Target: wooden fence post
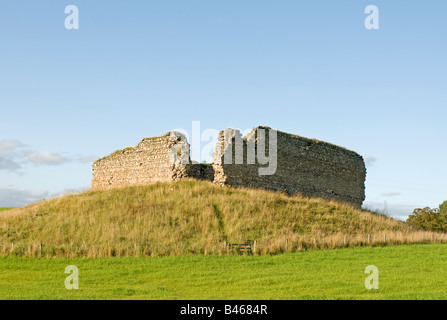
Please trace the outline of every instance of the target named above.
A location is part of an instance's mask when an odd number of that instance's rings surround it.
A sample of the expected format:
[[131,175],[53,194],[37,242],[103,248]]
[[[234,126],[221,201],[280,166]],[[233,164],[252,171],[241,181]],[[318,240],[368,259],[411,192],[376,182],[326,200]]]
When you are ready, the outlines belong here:
[[286,251],[288,251],[288,239],[286,239]]
[[257,242],[258,241],[254,240],[254,244],[253,253],[254,255],[256,252],[256,248]]

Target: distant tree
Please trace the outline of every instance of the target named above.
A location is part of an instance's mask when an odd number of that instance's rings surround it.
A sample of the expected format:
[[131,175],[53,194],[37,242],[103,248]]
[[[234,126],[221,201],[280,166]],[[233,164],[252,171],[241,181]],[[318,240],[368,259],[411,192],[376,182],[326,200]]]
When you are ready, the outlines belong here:
[[444,201],[443,203],[439,205],[439,215],[440,223],[443,227],[443,231],[447,231],[447,201]]
[[447,216],[447,201],[445,201],[439,206],[440,214],[446,216]]
[[409,224],[427,231],[443,232],[447,232],[447,201],[446,201],[438,207],[440,208],[434,208],[432,209],[428,207],[422,208],[418,208],[414,210],[412,215],[410,215],[406,222]]
[[407,218],[407,223],[421,229],[435,231],[433,230],[438,224],[438,217],[439,209],[432,209],[428,207],[424,208],[417,208],[412,212],[414,213]]

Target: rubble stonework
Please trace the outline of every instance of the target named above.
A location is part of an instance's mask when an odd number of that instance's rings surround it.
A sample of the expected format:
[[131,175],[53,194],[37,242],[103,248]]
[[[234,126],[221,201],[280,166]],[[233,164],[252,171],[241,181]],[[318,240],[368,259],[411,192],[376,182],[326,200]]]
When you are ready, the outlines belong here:
[[190,147],[184,135],[178,132],[171,132],[159,137],[143,139],[137,146],[118,151],[94,163],[92,185],[93,190],[148,184],[160,181],[172,181],[189,178],[212,181],[220,185],[245,187],[284,191],[290,194],[300,193],[304,195],[326,198],[348,203],[360,207],[365,197],[364,186],[366,170],[363,158],[357,153],[335,145],[274,130],[267,127],[258,127],[242,138],[238,130],[227,129],[220,132],[212,164],[192,164],[190,158]]

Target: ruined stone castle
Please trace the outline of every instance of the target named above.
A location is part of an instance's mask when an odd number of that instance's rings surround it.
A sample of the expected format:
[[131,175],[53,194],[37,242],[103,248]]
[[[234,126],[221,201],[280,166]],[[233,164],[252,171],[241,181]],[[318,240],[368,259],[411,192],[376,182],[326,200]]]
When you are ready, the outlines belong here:
[[220,185],[278,190],[293,194],[297,193],[345,202],[360,207],[364,199],[366,168],[362,157],[357,153],[335,145],[282,132],[266,127],[257,127],[243,138],[238,130],[226,129],[219,133],[217,146],[214,151],[212,164],[191,163],[190,154],[190,147],[184,135],[178,132],[169,132],[162,136],[143,139],[137,146],[123,149],[95,162],[93,168],[92,190],[97,190],[136,185],[150,184],[155,182],[172,181],[188,178],[211,181]]

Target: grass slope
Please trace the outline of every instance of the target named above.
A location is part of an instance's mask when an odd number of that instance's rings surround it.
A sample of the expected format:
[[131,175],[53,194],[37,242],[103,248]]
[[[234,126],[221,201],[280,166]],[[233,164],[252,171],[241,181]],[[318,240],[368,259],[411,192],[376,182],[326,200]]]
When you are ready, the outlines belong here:
[[[447,299],[447,244],[428,244],[426,245],[413,245],[353,248],[292,253],[271,256],[267,255],[259,256],[191,256],[106,258],[46,259],[15,257],[0,257],[0,299]],[[66,290],[64,284],[65,279],[68,275],[64,273],[67,265],[76,265],[79,270],[79,290]],[[379,270],[379,290],[367,290],[364,285],[367,275],[364,271],[367,265],[376,265]]]
[[0,207],[0,212],[7,211],[15,208],[9,207]]
[[87,256],[92,257],[165,255],[225,253],[224,242],[241,243],[250,240],[257,240],[256,254],[264,254],[351,246],[440,241],[447,239],[445,235],[417,231],[400,221],[335,202],[262,190],[223,188],[207,182],[191,181],[182,181],[173,183],[161,183],[153,185],[84,193],[50,200],[26,207],[0,213],[0,253],[30,256],[62,256],[66,257]]

